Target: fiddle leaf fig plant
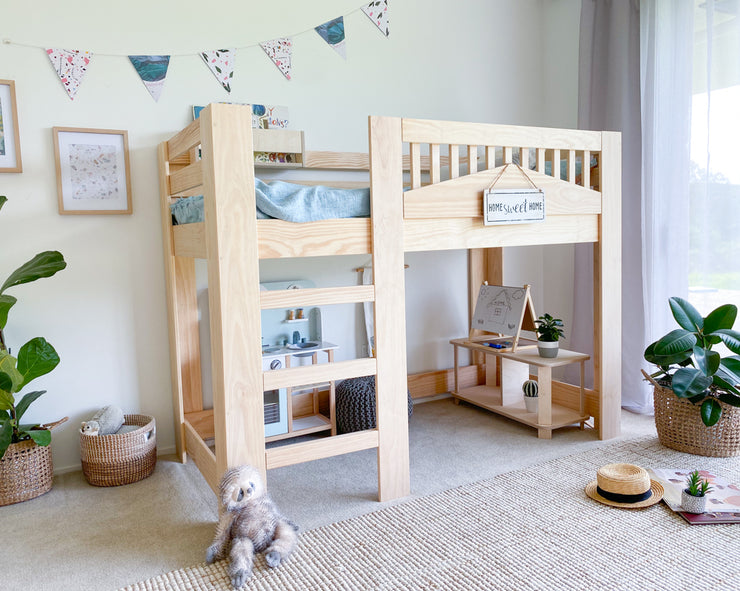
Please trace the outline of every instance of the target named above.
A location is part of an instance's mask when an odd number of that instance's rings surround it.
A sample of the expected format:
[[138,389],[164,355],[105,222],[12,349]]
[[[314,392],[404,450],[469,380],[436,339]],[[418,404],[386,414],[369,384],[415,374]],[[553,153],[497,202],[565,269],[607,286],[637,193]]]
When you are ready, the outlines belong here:
[[[658,379],[670,387],[678,397],[687,399],[694,404],[701,404],[701,419],[706,426],[714,426],[722,416],[722,407],[718,401],[740,408],[740,354],[740,332],[732,330],[737,314],[737,306],[730,304],[722,305],[711,312],[707,317],[703,317],[690,302],[678,297],[670,297],[669,302],[673,316],[680,328],[673,330],[649,346],[644,353],[644,358],[660,368],[651,377]],[[735,355],[723,357],[711,348],[721,342]]]
[[[16,304],[17,298],[5,293],[6,289],[53,275],[67,266],[60,252],[55,251],[46,251],[38,254],[11,273],[0,287],[0,459],[4,454],[10,444],[32,439],[39,445],[49,445],[51,438],[51,431],[37,424],[24,424],[19,422],[31,404],[46,391],[34,391],[26,393],[18,401],[15,396],[32,381],[52,371],[59,364],[59,357],[53,346],[42,337],[33,338],[21,346],[16,357],[10,354],[5,342],[4,330],[6,326],[10,309]],[[6,196],[0,196],[0,210],[7,201]]]

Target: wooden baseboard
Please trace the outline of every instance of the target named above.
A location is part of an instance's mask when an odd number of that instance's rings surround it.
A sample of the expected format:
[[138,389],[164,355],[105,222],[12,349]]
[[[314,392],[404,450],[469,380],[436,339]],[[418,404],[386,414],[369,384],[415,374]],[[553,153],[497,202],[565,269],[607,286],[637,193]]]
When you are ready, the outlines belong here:
[[[408,375],[408,386],[412,399],[422,398],[450,392],[454,390],[454,369],[449,369]],[[478,384],[485,380],[485,367],[476,365],[465,366],[459,367],[460,388],[470,387]]]

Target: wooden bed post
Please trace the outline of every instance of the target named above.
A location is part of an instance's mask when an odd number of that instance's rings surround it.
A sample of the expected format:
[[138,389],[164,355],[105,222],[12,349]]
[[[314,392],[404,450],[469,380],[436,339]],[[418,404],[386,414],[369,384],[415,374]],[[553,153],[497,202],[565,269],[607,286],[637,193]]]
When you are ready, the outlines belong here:
[[237,105],[212,104],[201,112],[201,138],[203,158],[205,225],[208,271],[216,458],[216,478],[220,479],[225,470],[247,462],[259,469],[264,477],[266,472],[260,307],[259,278],[259,266],[254,179],[251,110]]
[[602,145],[600,165],[601,181],[602,209],[599,219],[599,241],[594,245],[594,385],[599,394],[601,419],[598,425],[599,437],[604,440],[617,437],[620,433],[621,391],[621,375],[622,371],[621,352],[622,345],[621,330],[621,261],[621,135],[617,132],[602,132]]
[[[484,249],[468,249],[468,284],[469,306],[469,326],[472,326],[472,319],[479,292],[480,287],[484,281],[488,281],[490,285],[504,285],[503,278],[503,248],[488,248]],[[485,355],[475,350],[472,354],[472,364],[477,365],[485,365]],[[469,336],[472,337],[482,332],[471,328]]]
[[376,378],[379,500],[384,501],[407,496],[410,490],[407,393],[407,376],[405,322],[403,188],[401,118],[369,117],[370,178],[371,193],[373,272],[375,291],[375,340],[377,371]]
[[198,323],[197,294],[194,259],[174,256],[168,180],[168,175],[173,167],[169,162],[167,141],[159,145],[158,153],[160,176],[160,192],[166,285],[170,350],[171,377],[173,388],[173,408],[175,420],[176,453],[181,462],[186,462],[184,413],[202,410],[202,397],[199,336]]

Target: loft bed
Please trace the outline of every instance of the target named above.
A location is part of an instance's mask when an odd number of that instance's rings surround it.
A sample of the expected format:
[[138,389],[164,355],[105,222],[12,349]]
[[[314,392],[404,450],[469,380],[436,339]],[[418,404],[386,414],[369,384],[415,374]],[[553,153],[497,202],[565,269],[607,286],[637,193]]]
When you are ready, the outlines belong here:
[[[406,376],[404,252],[468,248],[470,314],[481,283],[503,284],[503,247],[592,242],[594,250],[594,388],[586,391],[586,410],[602,440],[618,436],[621,389],[621,138],[618,133],[377,117],[369,117],[369,154],[305,151],[301,131],[252,129],[250,106],[212,104],[203,110],[200,117],[159,147],[160,184],[177,452],[182,462],[188,453],[215,492],[221,474],[229,467],[249,462],[261,471],[370,448],[377,448],[379,501],[391,500],[410,494],[406,388],[423,388],[428,395],[450,391],[450,369],[417,376]],[[260,310],[303,306],[373,302],[375,315],[375,357],[262,372]],[[264,434],[263,391],[299,387],[367,375],[376,375],[377,428],[266,449]],[[299,222],[256,218],[255,168],[272,166],[297,169],[369,171],[371,217]],[[266,292],[259,289],[259,259],[372,254],[373,285]],[[538,224],[484,226],[482,193],[496,178],[497,188],[521,188],[529,182],[512,167],[501,168],[517,159],[526,165],[528,177],[546,193],[547,218]],[[213,409],[203,409],[194,259],[207,259],[212,356]],[[204,195],[204,222],[173,226],[170,205],[181,197]],[[579,388],[553,381],[552,399],[578,409]],[[486,377],[480,354],[460,377],[474,384]],[[256,162],[255,154],[291,153],[284,163]],[[335,187],[357,188],[357,182],[338,182]],[[204,440],[214,438],[215,452]],[[327,184],[307,179],[304,184]]]

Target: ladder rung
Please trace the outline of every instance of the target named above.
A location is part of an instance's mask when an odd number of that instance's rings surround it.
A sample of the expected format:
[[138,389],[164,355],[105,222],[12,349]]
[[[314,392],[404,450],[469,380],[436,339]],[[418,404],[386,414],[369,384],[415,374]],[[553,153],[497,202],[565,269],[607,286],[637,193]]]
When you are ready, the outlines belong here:
[[339,362],[328,363],[269,371],[263,372],[263,386],[265,391],[283,388],[304,386],[357,377],[376,374],[376,361],[373,357]]
[[300,305],[307,306],[313,306],[334,304],[367,302],[375,300],[375,290],[373,285],[339,287],[265,291],[260,292],[261,309],[276,309]]

